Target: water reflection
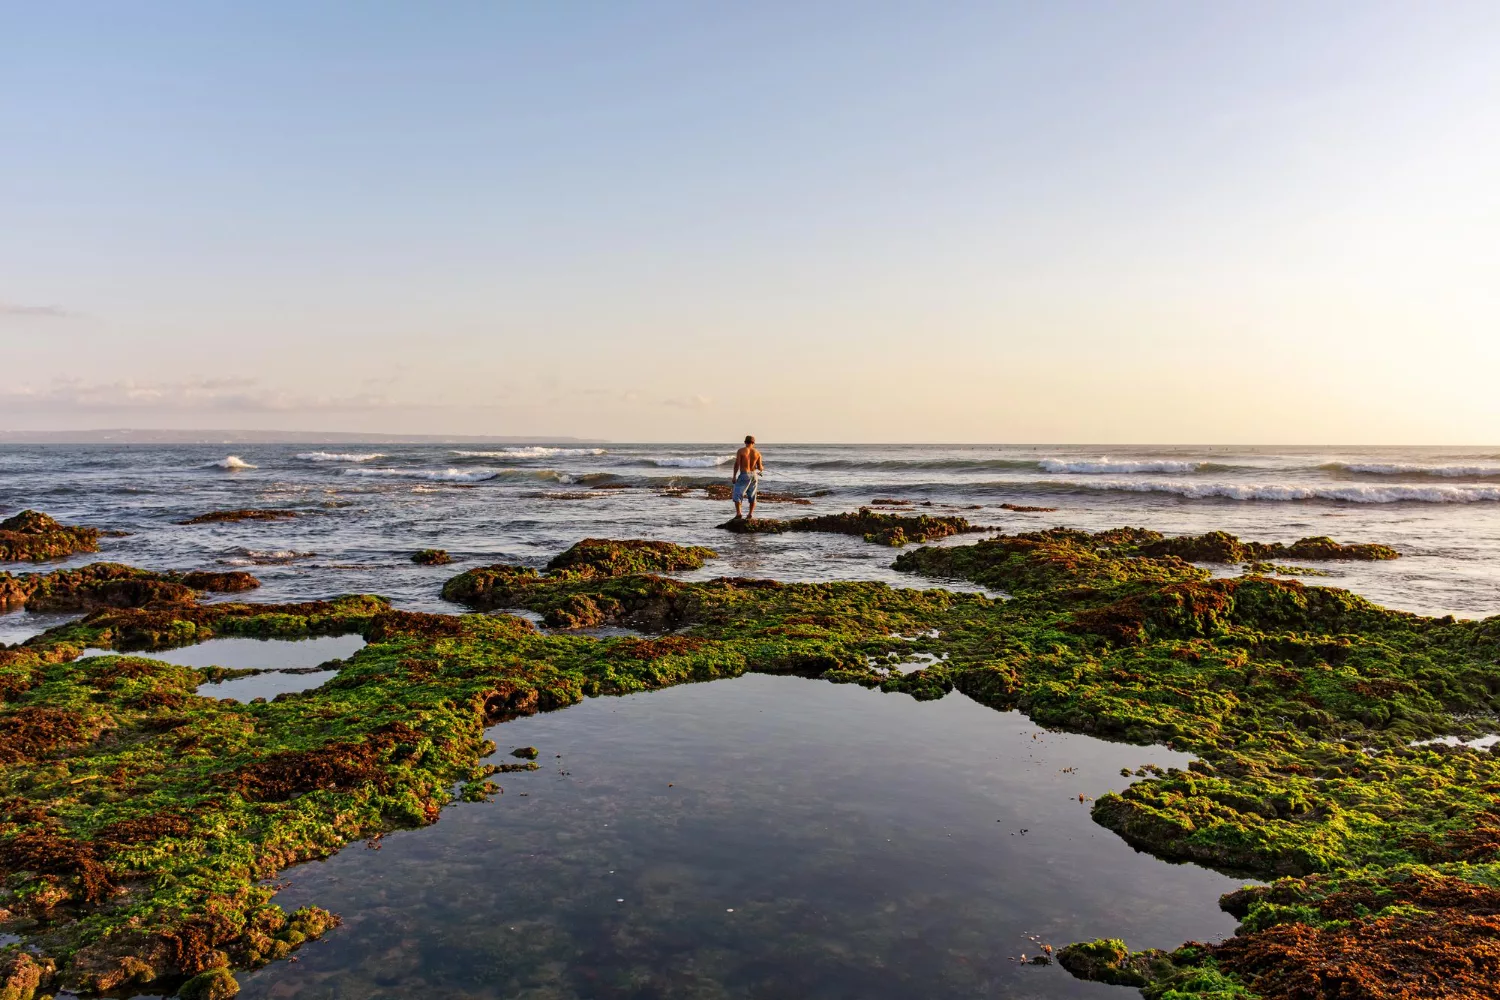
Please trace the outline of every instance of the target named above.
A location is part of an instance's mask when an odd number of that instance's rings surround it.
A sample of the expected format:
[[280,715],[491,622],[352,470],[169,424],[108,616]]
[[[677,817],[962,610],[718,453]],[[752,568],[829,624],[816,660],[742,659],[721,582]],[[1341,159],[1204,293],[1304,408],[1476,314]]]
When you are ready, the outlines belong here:
[[506,793],[492,802],[448,809],[437,827],[387,836],[380,852],[354,849],[287,873],[292,884],[277,897],[287,909],[312,902],[342,913],[346,923],[329,938],[303,948],[298,964],[282,963],[242,976],[243,998],[619,998],[1126,997],[1121,989],[1074,981],[1059,969],[1018,965],[1031,933],[1056,943],[1122,933],[1133,947],[1168,947],[1233,931],[1215,900],[1239,882],[1196,867],[1170,865],[1136,852],[1088,818],[1088,799],[1128,783],[1121,767],[1186,765],[1186,755],[1040,731],[1019,714],[994,712],[956,694],[934,704],[816,681],[754,676],[580,705],[493,728],[501,761],[515,745],[540,747],[540,772],[500,775]]
[[[198,668],[216,666],[232,669],[297,669],[315,667],[336,658],[347,658],[366,644],[360,635],[339,635],[296,639],[217,638],[181,648],[150,652],[131,652],[127,655],[145,657],[183,666]],[[114,651],[87,648],[80,656],[109,655]]]

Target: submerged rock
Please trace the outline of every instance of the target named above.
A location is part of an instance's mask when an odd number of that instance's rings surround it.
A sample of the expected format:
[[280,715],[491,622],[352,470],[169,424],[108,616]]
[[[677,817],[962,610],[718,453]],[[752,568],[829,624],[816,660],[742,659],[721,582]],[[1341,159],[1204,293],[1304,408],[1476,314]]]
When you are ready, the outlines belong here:
[[61,558],[80,552],[97,552],[100,533],[97,529],[77,526],[64,526],[48,515],[34,510],[27,509],[0,522],[0,561],[42,561]]
[[449,564],[453,561],[447,550],[437,549],[425,549],[414,553],[411,557],[412,562],[419,565],[444,565]]
[[235,510],[214,511],[195,516],[179,523],[185,525],[194,525],[208,523],[235,522],[249,520],[265,521],[296,518],[301,515],[299,511],[284,509],[239,509]]

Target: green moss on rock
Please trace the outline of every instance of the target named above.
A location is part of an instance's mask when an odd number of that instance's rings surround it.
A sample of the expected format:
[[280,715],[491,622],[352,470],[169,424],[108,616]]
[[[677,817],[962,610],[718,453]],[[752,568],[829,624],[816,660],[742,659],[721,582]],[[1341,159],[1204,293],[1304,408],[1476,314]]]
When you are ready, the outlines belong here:
[[857,512],[823,515],[786,520],[757,518],[752,521],[737,517],[717,526],[724,530],[744,534],[803,532],[821,532],[856,535],[870,542],[897,547],[913,542],[930,541],[958,534],[991,530],[983,526],[973,524],[963,517],[922,515],[911,516],[883,513],[862,506]]
[[79,552],[98,552],[99,530],[90,527],[64,526],[46,514],[28,509],[0,522],[0,561],[41,561],[63,558]]

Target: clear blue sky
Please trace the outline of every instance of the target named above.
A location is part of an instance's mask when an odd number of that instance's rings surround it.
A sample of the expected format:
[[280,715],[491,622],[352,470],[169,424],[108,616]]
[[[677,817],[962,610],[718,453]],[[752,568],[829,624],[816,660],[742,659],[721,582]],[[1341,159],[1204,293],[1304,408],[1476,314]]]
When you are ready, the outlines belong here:
[[582,435],[624,439],[902,440],[1500,442],[1500,3],[549,3],[0,3],[0,428],[215,427]]

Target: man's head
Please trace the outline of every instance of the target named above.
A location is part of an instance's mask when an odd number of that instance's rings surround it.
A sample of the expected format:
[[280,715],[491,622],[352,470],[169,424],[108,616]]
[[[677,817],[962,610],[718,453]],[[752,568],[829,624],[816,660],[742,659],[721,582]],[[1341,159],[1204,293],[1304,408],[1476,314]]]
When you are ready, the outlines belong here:
[[744,445],[751,446],[755,444],[755,439],[753,435],[747,435],[744,439]]

